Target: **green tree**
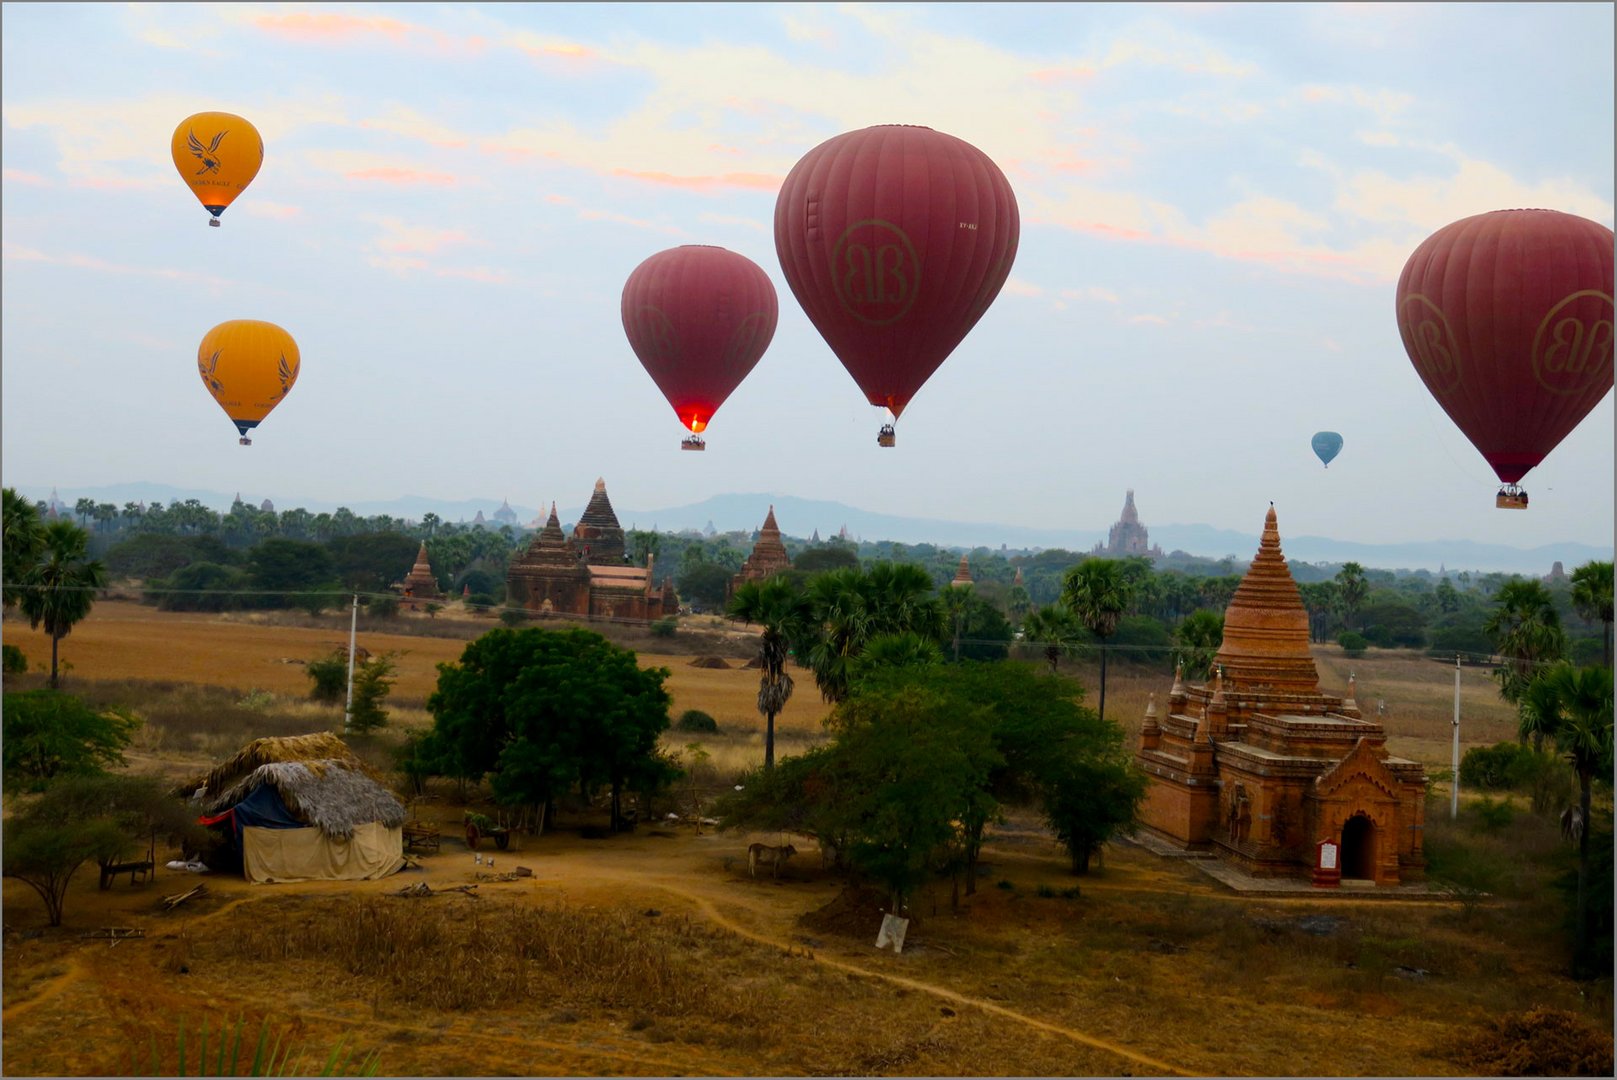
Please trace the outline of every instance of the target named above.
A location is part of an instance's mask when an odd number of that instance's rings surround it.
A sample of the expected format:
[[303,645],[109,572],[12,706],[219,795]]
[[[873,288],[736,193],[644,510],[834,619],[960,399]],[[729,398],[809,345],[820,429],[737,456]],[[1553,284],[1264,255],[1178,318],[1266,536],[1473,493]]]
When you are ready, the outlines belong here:
[[798,654],[807,657],[824,700],[835,703],[848,696],[849,665],[871,639],[886,634],[916,633],[939,641],[943,640],[944,616],[932,593],[932,579],[924,569],[916,565],[879,562],[867,570],[832,570],[811,579],[807,591],[811,612],[811,625]]
[[[413,564],[419,543],[417,539],[398,533],[363,532],[354,535],[334,538],[325,545],[335,579],[347,592],[385,593],[394,582],[402,580]],[[473,585],[473,591],[484,591]]]
[[787,581],[777,577],[761,582],[749,581],[742,584],[731,597],[727,610],[728,617],[750,624],[758,624],[761,630],[759,643],[760,680],[756,708],[766,717],[765,770],[774,768],[774,738],[775,718],[784,708],[794,691],[794,682],[786,667],[791,642],[801,638],[807,626],[810,612],[807,598]]
[[88,533],[67,521],[55,521],[44,527],[38,561],[23,571],[19,602],[21,611],[36,629],[42,626],[51,639],[51,689],[59,688],[59,641],[93,609],[95,590],[105,585],[106,575],[103,563],[87,558]]
[[1589,955],[1590,897],[1590,835],[1592,831],[1591,792],[1595,775],[1610,777],[1613,767],[1613,673],[1610,667],[1577,668],[1563,661],[1540,671],[1522,697],[1535,705],[1532,721],[1552,741],[1572,766],[1579,783],[1579,804],[1568,808],[1562,817],[1563,832],[1578,845],[1579,851],[1574,937],[1573,975],[1581,978],[1597,973]]
[[124,754],[141,722],[125,709],[98,710],[76,696],[44,690],[5,693],[0,721],[0,752],[3,756],[3,776],[7,790],[38,790],[58,776],[94,773],[124,764]]
[[676,579],[676,589],[681,598],[692,603],[700,610],[722,610],[734,572],[722,564],[703,560],[689,563],[682,568]]
[[503,629],[492,630],[468,645],[457,664],[440,664],[438,686],[426,703],[435,725],[422,742],[422,757],[435,771],[473,782],[488,774],[496,799],[507,805],[536,808],[540,827],[554,798],[578,784],[586,790],[598,783],[612,785],[614,827],[619,823],[620,792],[626,783],[647,779],[659,770],[655,760],[658,736],[669,726],[666,669],[640,669],[633,652],[618,648],[599,635],[583,630]]
[[1483,626],[1504,662],[1494,673],[1501,686],[1501,696],[1513,704],[1517,703],[1539,667],[1565,656],[1566,640],[1551,594],[1541,582],[1517,579],[1504,582],[1493,597],[1497,605]]
[[1068,570],[1063,579],[1063,603],[1087,629],[1101,639],[1101,665],[1099,715],[1104,721],[1107,673],[1107,641],[1116,631],[1119,621],[1131,604],[1131,591],[1121,565],[1117,560],[1090,558]]
[[43,548],[44,529],[37,507],[10,487],[0,490],[0,536],[3,540],[3,547],[0,551],[0,570],[3,574],[3,605],[7,610],[19,601],[25,572],[37,563]]
[[219,612],[233,609],[241,604],[241,592],[247,585],[246,575],[238,568],[211,562],[194,562],[177,569],[156,587],[148,586],[147,597],[155,595],[161,610]]
[[1043,605],[1028,615],[1023,624],[1023,638],[1028,645],[1042,649],[1052,675],[1057,674],[1059,661],[1065,655],[1069,655],[1073,647],[1087,636],[1085,628],[1063,605],[1056,603]]
[[798,555],[793,561],[794,568],[808,574],[812,574],[841,569],[859,569],[859,559],[857,553],[852,547],[839,543],[833,543],[821,547],[809,548]]
[[1586,620],[1601,622],[1603,629],[1603,666],[1612,666],[1613,619],[1614,611],[1613,566],[1612,561],[1592,561],[1576,568],[1571,575],[1571,599],[1576,612]]
[[1210,672],[1215,657],[1222,644],[1224,621],[1222,613],[1200,610],[1189,615],[1175,631],[1175,641],[1181,647],[1182,655],[1194,678],[1205,680]]
[[388,712],[383,705],[392,687],[397,672],[393,653],[372,656],[356,666],[353,675],[352,701],[345,726],[349,731],[360,734],[368,734],[386,725]]
[[1337,590],[1337,598],[1348,627],[1356,629],[1354,617],[1369,595],[1369,585],[1364,567],[1356,562],[1347,562],[1342,566],[1335,579]]
[[24,881],[44,902],[50,927],[61,926],[65,896],[72,878],[85,862],[94,860],[106,866],[145,844],[148,835],[193,835],[194,812],[168,794],[158,778],[103,774],[64,777],[47,787],[43,794],[21,806],[4,822],[3,875]]

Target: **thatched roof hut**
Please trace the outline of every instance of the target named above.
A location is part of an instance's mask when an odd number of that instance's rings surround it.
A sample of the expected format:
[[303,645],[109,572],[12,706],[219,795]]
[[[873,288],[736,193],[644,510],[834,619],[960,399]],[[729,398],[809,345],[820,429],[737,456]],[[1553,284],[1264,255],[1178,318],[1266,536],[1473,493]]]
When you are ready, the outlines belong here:
[[330,836],[347,839],[356,825],[376,821],[391,829],[402,826],[407,817],[404,806],[396,796],[354,765],[338,760],[266,762],[217,795],[204,795],[202,809],[211,815],[242,802],[264,784],[272,787],[292,814]]
[[201,789],[205,797],[228,789],[262,766],[274,763],[317,761],[336,761],[376,779],[374,772],[360,760],[338,736],[330,732],[320,732],[305,735],[258,738],[248,743],[236,754],[210,771],[181,786],[178,792],[188,797]]

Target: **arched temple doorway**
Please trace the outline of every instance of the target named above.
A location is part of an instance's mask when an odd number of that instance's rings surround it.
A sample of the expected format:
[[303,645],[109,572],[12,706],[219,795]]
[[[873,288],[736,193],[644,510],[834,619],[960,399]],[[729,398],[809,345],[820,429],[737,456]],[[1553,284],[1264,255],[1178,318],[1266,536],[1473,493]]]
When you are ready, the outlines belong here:
[[1375,828],[1370,818],[1363,814],[1357,814],[1349,819],[1343,826],[1341,838],[1341,874],[1344,879],[1375,880]]

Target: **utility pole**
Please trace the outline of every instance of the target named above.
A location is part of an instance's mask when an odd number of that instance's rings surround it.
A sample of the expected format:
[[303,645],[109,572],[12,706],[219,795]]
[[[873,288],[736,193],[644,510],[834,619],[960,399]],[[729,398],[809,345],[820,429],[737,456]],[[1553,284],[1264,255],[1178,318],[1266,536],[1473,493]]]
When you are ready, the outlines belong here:
[[1456,653],[1455,664],[1454,705],[1452,725],[1453,733],[1452,759],[1451,820],[1457,819],[1460,779],[1460,712],[1461,668],[1460,655]]
[[357,592],[353,597],[351,615],[350,640],[348,650],[347,688],[343,731],[345,736],[351,733],[352,696],[353,690],[353,676],[355,659],[358,603],[358,597]]

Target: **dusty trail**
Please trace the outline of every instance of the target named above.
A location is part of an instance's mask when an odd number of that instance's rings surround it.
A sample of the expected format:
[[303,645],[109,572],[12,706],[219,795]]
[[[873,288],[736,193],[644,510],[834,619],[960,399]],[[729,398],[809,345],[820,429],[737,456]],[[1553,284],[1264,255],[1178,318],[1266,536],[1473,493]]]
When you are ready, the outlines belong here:
[[[1098,1050],[1110,1053],[1153,1070],[1158,1075],[1198,1075],[1192,1072],[1153,1058],[1107,1040],[1030,1016],[980,998],[971,997],[943,987],[902,976],[879,971],[827,956],[822,952],[809,952],[809,957],[817,963],[859,977],[879,980],[936,997],[954,1004],[979,1009]],[[609,876],[620,883],[648,886],[673,894],[693,905],[708,921],[740,937],[784,951],[801,948],[798,943],[770,936],[742,925],[720,912],[711,897],[648,875],[627,874]],[[598,873],[597,880],[609,877]]]

